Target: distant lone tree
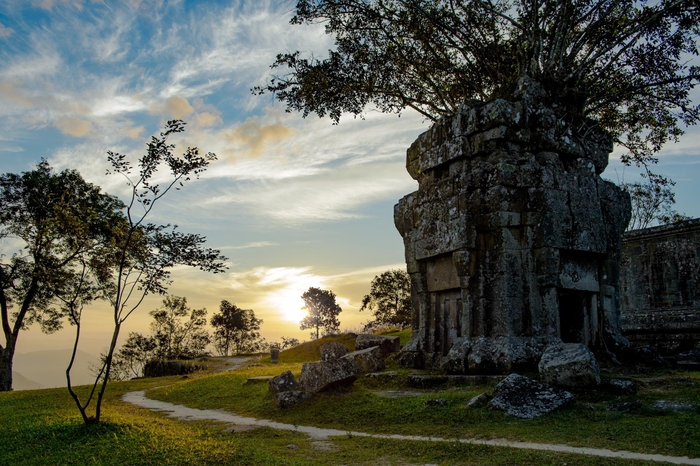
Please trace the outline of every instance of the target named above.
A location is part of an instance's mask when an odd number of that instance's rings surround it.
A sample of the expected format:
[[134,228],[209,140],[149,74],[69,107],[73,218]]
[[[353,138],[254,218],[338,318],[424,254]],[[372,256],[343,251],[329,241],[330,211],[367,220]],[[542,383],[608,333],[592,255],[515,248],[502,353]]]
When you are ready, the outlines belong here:
[[306,305],[302,309],[308,311],[308,315],[300,322],[300,329],[315,329],[315,338],[318,339],[320,335],[319,331],[323,328],[323,335],[338,333],[340,324],[338,316],[342,309],[336,302],[336,296],[331,290],[322,290],[311,286],[301,297]]
[[228,356],[231,349],[234,354],[250,353],[261,349],[264,343],[259,332],[263,320],[255,317],[254,311],[250,309],[242,309],[226,300],[222,300],[220,304],[220,312],[213,315],[210,322],[215,329],[214,336],[214,345],[219,355]]
[[336,42],[325,58],[303,56],[300,51],[279,54],[271,67],[284,70],[265,85],[253,89],[253,93],[272,93],[292,111],[329,116],[336,123],[344,112],[361,116],[369,104],[384,112],[399,113],[408,106],[432,121],[453,113],[464,103],[472,105],[513,96],[524,77],[539,84],[546,92],[540,103],[552,109],[563,124],[572,129],[571,138],[586,139],[591,124],[597,124],[628,150],[621,161],[645,166],[656,161],[654,154],[669,140],[675,141],[683,132],[680,126],[698,123],[700,108],[691,101],[689,91],[699,82],[700,70],[690,59],[697,56],[700,31],[700,3],[696,0],[621,1],[611,0],[298,0],[291,24],[321,23]]
[[404,328],[411,326],[411,290],[410,277],[405,271],[396,269],[387,271],[375,277],[371,283],[370,293],[364,296],[360,311],[369,310],[373,312],[375,319],[364,326],[366,331],[388,326]]

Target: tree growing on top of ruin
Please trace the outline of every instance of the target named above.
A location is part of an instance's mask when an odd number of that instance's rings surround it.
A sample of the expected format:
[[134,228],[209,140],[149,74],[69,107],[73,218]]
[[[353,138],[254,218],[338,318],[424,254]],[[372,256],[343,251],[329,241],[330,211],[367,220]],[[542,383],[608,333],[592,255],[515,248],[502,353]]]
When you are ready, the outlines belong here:
[[301,297],[306,305],[302,309],[308,311],[308,315],[300,322],[300,330],[311,329],[315,330],[315,338],[319,339],[321,328],[324,336],[339,332],[340,321],[338,320],[338,316],[342,309],[336,302],[336,295],[332,291],[319,289],[311,286]]
[[290,110],[329,116],[336,124],[344,112],[360,116],[370,104],[384,112],[400,113],[409,106],[432,121],[455,112],[462,103],[474,104],[512,96],[524,76],[540,84],[547,91],[541,102],[554,110],[559,119],[574,130],[573,137],[584,139],[592,122],[599,125],[628,150],[622,161],[646,166],[656,161],[654,154],[668,141],[675,141],[683,133],[682,126],[698,123],[700,108],[691,101],[689,91],[699,82],[700,68],[690,63],[698,54],[700,4],[695,0],[514,0],[298,0],[292,25],[321,23],[336,42],[325,59],[296,52],[279,54],[272,67],[283,71],[263,86],[252,89],[256,93],[273,93]]
[[407,271],[396,269],[384,272],[372,279],[370,293],[364,296],[360,311],[369,310],[374,314],[374,320],[365,324],[365,332],[384,326],[406,328],[410,326],[412,313],[411,302],[411,287],[410,278]]

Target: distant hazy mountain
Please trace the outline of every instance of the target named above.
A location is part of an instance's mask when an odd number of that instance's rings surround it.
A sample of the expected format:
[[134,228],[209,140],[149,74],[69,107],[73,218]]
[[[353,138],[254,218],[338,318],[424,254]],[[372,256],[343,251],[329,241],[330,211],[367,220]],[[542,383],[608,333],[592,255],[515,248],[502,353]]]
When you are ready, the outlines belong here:
[[[62,350],[49,350],[15,354],[13,369],[31,382],[39,383],[43,388],[62,387],[66,386],[65,370],[70,360],[71,350],[66,349]],[[72,385],[82,385],[94,382],[94,377],[89,369],[100,361],[94,355],[78,350],[71,374]],[[20,389],[18,384],[14,382],[12,387],[16,390]]]
[[43,386],[38,383],[31,380],[25,377],[21,374],[13,370],[13,389],[17,391],[18,390],[32,390],[44,388]]

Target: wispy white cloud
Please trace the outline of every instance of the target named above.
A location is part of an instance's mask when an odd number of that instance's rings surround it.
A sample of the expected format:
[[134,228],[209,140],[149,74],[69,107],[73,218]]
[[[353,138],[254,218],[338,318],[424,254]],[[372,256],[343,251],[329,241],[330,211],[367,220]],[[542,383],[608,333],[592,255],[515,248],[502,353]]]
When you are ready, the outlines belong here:
[[226,246],[218,248],[223,251],[228,250],[238,250],[254,248],[268,247],[275,246],[279,246],[279,243],[268,241],[261,241],[257,242],[251,242],[244,245],[238,246]]
[[13,29],[0,24],[0,39],[4,39],[8,38],[13,35],[14,31]]

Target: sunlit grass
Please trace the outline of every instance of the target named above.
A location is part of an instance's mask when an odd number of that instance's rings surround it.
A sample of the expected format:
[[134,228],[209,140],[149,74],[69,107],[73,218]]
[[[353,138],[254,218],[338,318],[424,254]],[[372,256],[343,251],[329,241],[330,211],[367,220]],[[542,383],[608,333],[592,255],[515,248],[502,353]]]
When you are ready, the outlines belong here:
[[[111,383],[105,400],[102,424],[86,428],[65,389],[56,389],[0,393],[0,465],[56,465],[71,464],[142,465],[179,464],[307,465],[318,464],[381,465],[463,464],[476,465],[593,465],[634,464],[639,462],[575,455],[447,443],[381,440],[346,436],[329,438],[331,452],[301,433],[263,428],[234,434],[223,430],[229,426],[212,421],[182,422],[120,401],[125,392],[145,389],[149,397],[197,408],[223,409],[238,414],[293,424],[334,428],[346,431],[410,434],[447,438],[499,438],[695,457],[700,456],[700,410],[683,413],[661,413],[645,408],[636,412],[612,413],[605,408],[609,404],[637,399],[646,404],[659,398],[700,404],[700,373],[662,373],[665,382],[644,386],[636,397],[617,397],[596,392],[579,392],[574,406],[531,421],[514,420],[487,408],[467,408],[465,404],[473,395],[492,390],[488,387],[465,387],[429,392],[413,397],[389,398],[376,395],[377,390],[415,389],[406,386],[408,373],[389,358],[387,367],[400,373],[395,379],[372,379],[361,376],[352,387],[317,396],[312,400],[287,410],[277,410],[265,383],[248,383],[248,377],[278,374],[290,369],[298,378],[302,361],[318,359],[318,346],[324,342],[314,342],[289,350],[279,364],[261,363],[235,371],[216,373],[214,366],[223,362],[211,359],[209,370],[184,377],[168,377]],[[448,406],[425,406],[426,399],[445,398]]]

